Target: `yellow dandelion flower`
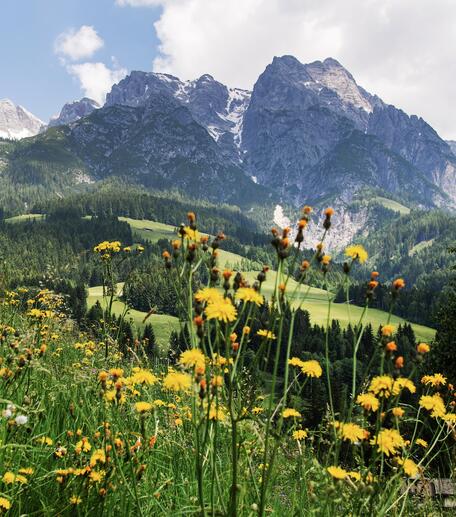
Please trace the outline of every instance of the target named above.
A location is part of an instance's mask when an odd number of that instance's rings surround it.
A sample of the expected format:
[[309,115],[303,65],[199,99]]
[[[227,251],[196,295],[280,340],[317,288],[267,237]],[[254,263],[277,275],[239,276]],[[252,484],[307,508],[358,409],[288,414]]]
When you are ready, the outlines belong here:
[[144,412],[150,411],[153,407],[153,405],[151,403],[143,401],[140,401],[135,403],[135,411],[141,414],[146,413]]
[[222,293],[216,288],[206,287],[196,292],[194,296],[196,301],[202,303],[202,302],[213,303],[217,302],[223,299]]
[[311,377],[317,378],[321,377],[322,373],[322,369],[318,361],[314,360],[304,361],[301,367],[301,370],[306,376]]
[[72,495],[69,500],[70,504],[75,505],[79,505],[82,501],[81,497],[76,495]]
[[416,439],[415,443],[420,446],[424,448],[427,448],[428,446],[428,442],[420,438],[419,438],[417,439]]
[[359,394],[356,400],[357,403],[362,406],[365,410],[370,411],[377,411],[379,407],[379,400],[371,393],[369,393]]
[[184,229],[185,234],[185,238],[191,241],[198,242],[200,241],[201,237],[201,235],[199,231],[191,229],[190,227],[186,226]]
[[327,467],[327,470],[330,475],[334,478],[338,480],[342,480],[346,478],[348,474],[348,472],[344,469],[338,466],[329,466],[331,467]]
[[252,288],[248,287],[240,287],[236,292],[236,298],[245,302],[250,302],[254,303],[258,306],[262,305],[264,301],[264,297],[259,292]]
[[442,398],[439,394],[435,394],[431,396],[427,395],[422,396],[419,401],[419,405],[423,408],[431,412],[431,417],[436,418],[440,417],[444,417],[446,412],[445,404]]
[[163,388],[173,391],[185,391],[189,389],[192,384],[192,380],[190,376],[184,373],[176,372],[169,372],[165,377],[163,381]]
[[364,247],[361,245],[351,245],[346,248],[345,253],[346,256],[351,258],[354,260],[358,260],[362,265],[368,258],[368,254]]
[[394,416],[399,418],[403,416],[405,412],[401,407],[395,407],[391,409],[391,411]]
[[297,417],[295,418],[301,417],[301,413],[296,410],[292,408],[287,408],[283,410],[282,414],[283,418],[284,418]]
[[392,394],[395,396],[400,394],[400,393],[403,389],[407,389],[412,394],[416,392],[416,388],[414,384],[410,379],[400,377],[396,379],[395,379],[393,383],[392,390]]
[[405,474],[410,478],[415,478],[419,476],[419,468],[417,464],[411,459],[407,458],[403,460],[399,457],[398,461],[404,471]]
[[348,476],[355,481],[360,481],[361,477],[360,473],[359,473],[355,471],[350,471],[349,473],[348,471]]
[[352,443],[358,443],[365,438],[365,432],[363,428],[357,424],[353,423],[340,423],[338,430],[339,434],[343,440],[349,441]]
[[298,367],[302,368],[303,364],[304,366],[304,361],[296,357],[292,357],[294,358],[289,359],[288,363],[289,365]]
[[383,453],[388,456],[396,454],[399,449],[405,446],[405,442],[399,432],[395,429],[383,429],[370,441],[371,445],[377,445],[377,451]]
[[198,349],[190,349],[185,351],[180,355],[179,362],[182,366],[190,367],[203,368],[205,367],[205,357],[202,351]]
[[0,509],[5,510],[9,510],[11,507],[11,503],[8,499],[4,497],[0,497]]
[[104,463],[106,462],[106,458],[105,453],[103,449],[96,449],[92,454],[90,460],[90,466],[92,467],[96,466],[97,463]]
[[301,430],[303,429],[294,431],[292,435],[294,440],[300,441],[305,439],[306,437],[307,439],[308,434],[307,430]]
[[215,319],[222,321],[226,323],[234,321],[236,318],[237,313],[236,309],[229,298],[225,298],[215,302],[209,303],[206,308],[206,316],[208,320]]
[[381,376],[377,376],[372,379],[369,386],[369,391],[377,396],[382,397],[388,398],[391,394],[393,386],[393,381],[392,377],[385,375]]
[[447,380],[442,374],[438,373],[437,373],[433,375],[426,375],[422,377],[421,382],[422,384],[429,385],[436,387],[444,386],[446,384]]
[[130,376],[131,383],[135,385],[138,384],[151,385],[155,384],[158,380],[156,376],[153,373],[146,369],[138,369]]
[[14,483],[16,479],[16,476],[13,472],[9,471],[8,471],[3,475],[2,480],[3,482],[8,485],[8,484],[12,484]]
[[276,338],[275,334],[272,331],[264,329],[261,329],[257,331],[257,335],[266,339],[273,340],[277,339]]
[[264,412],[264,408],[260,407],[257,406],[257,407],[252,408],[252,412],[254,415],[258,415]]

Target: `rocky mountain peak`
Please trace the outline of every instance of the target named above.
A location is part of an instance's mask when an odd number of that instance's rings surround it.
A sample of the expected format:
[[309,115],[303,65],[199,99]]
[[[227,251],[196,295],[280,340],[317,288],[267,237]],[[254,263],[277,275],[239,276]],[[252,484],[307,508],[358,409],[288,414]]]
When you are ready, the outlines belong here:
[[23,107],[19,105],[15,105],[10,99],[0,99],[0,138],[20,139],[33,136],[39,133],[41,129],[45,126],[44,122],[31,113]]
[[67,125],[76,121],[92,113],[96,109],[98,109],[102,106],[94,100],[86,97],[79,100],[65,104],[58,116],[50,120],[49,125],[51,127],[62,125]]

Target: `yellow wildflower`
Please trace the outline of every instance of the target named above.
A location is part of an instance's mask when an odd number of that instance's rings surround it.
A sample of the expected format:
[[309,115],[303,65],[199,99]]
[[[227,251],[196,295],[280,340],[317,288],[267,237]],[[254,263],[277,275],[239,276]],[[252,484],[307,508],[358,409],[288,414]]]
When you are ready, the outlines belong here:
[[9,510],[11,507],[11,503],[8,499],[4,497],[0,497],[0,509],[5,510]]
[[379,401],[373,394],[369,393],[366,393],[358,395],[356,402],[364,408],[365,410],[370,411],[377,411],[379,407]]
[[338,480],[342,480],[346,478],[348,474],[348,472],[344,469],[338,466],[329,466],[331,467],[327,467],[327,470],[330,475],[334,478]]
[[393,333],[395,329],[395,326],[393,325],[386,325],[382,327],[382,335],[385,336],[391,336]]
[[252,302],[259,306],[263,304],[264,300],[263,296],[259,292],[252,288],[248,287],[240,287],[236,292],[236,298],[245,302]]
[[196,292],[195,296],[195,300],[201,303],[201,302],[214,303],[223,299],[222,293],[216,288],[206,287]]
[[357,424],[353,423],[340,423],[338,431],[342,439],[349,441],[352,443],[358,443],[365,438],[365,433],[364,429]]
[[205,368],[205,357],[202,351],[198,349],[190,349],[183,352],[179,359],[179,363],[183,366],[190,367]]
[[397,430],[393,429],[383,429],[379,431],[377,436],[370,440],[371,445],[377,445],[378,452],[382,452],[388,456],[391,454],[395,455],[398,449],[405,446],[405,441]]
[[318,361],[314,360],[304,361],[301,367],[302,372],[309,377],[313,377],[317,378],[321,377],[322,373],[322,369]]
[[135,409],[138,413],[142,414],[146,412],[151,410],[153,407],[153,405],[151,403],[143,401],[140,401],[135,403]]
[[166,375],[163,381],[163,388],[174,391],[184,391],[189,389],[192,384],[192,380],[190,376],[184,373],[176,372],[171,372]]
[[272,340],[276,339],[276,337],[274,333],[272,331],[264,329],[260,329],[262,330],[257,331],[257,335],[261,337],[263,337],[267,339]]
[[428,447],[428,443],[424,440],[420,438],[417,438],[415,442],[416,444],[422,446],[420,447],[426,448]]
[[301,413],[296,410],[292,408],[287,408],[285,409],[284,409],[282,414],[283,418],[297,417],[301,417]]
[[391,395],[393,384],[393,378],[387,375],[377,376],[372,379],[369,387],[369,391],[378,396],[387,398]]
[[431,396],[427,395],[422,396],[419,401],[419,405],[425,409],[431,412],[431,416],[435,418],[440,417],[444,417],[446,412],[445,404],[442,398],[439,394],[435,394]]
[[229,298],[223,298],[215,302],[209,303],[206,308],[206,316],[208,320],[212,319],[216,319],[222,321],[226,323],[234,321],[236,318],[237,313],[236,309]]
[[130,377],[130,381],[134,384],[140,384],[151,385],[155,384],[158,380],[156,376],[153,373],[146,369],[141,369],[137,368]]
[[308,432],[305,430],[300,429],[302,430],[297,430],[293,432],[293,439],[297,440],[298,441],[304,440],[308,436]]
[[292,357],[294,358],[289,359],[288,363],[289,365],[298,367],[302,368],[302,367],[304,364],[304,362],[300,359],[296,357]]
[[437,373],[433,375],[426,375],[422,377],[421,382],[422,384],[429,385],[436,387],[444,386],[446,384],[447,380],[442,374],[438,373]]
[[365,262],[368,258],[368,254],[364,247],[361,245],[351,245],[346,248],[345,253],[346,256],[351,258],[354,260],[358,260],[361,264]]

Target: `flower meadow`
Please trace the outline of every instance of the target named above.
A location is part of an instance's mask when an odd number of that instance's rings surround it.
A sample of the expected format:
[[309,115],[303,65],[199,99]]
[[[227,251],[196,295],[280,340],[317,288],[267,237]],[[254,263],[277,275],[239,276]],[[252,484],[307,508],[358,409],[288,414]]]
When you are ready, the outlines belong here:
[[[379,272],[372,272],[366,284],[366,303],[360,320],[353,323],[353,354],[347,399],[341,408],[334,405],[328,338],[323,361],[293,348],[295,319],[309,292],[309,272],[320,274],[328,290],[328,334],[331,320],[331,258],[325,247],[326,236],[332,230],[333,209],[324,211],[320,239],[310,260],[300,260],[312,209],[305,206],[296,229],[272,230],[272,243],[277,255],[276,272],[265,266],[251,286],[240,272],[218,269],[218,257],[225,235],[210,237],[199,233],[195,213],[191,213],[163,254],[163,267],[174,281],[187,338],[186,348],[176,351],[173,359],[148,355],[147,343],[137,339],[128,346],[118,346],[119,329],[111,313],[116,294],[115,271],[120,263],[143,251],[142,246],[124,247],[117,241],[103,241],[93,251],[103,272],[106,311],[98,332],[82,331],[66,314],[62,298],[51,291],[19,289],[3,293],[0,312],[0,512],[10,515],[205,515],[209,516],[322,515],[440,515],[440,502],[413,495],[415,484],[440,475],[443,464],[451,474],[456,426],[454,389],[440,373],[426,370],[430,344],[418,343],[412,365],[406,365],[395,340],[396,329],[387,318],[377,337],[375,353],[360,377],[357,357],[367,313],[379,281]],[[311,391],[317,381],[323,381],[329,397],[323,420],[309,426],[311,409],[302,394]],[[368,253],[361,245],[346,248],[343,281],[348,293],[351,270],[366,262]],[[391,311],[405,284],[400,277],[391,284]],[[274,291],[268,299],[261,291],[267,275],[275,275]]]

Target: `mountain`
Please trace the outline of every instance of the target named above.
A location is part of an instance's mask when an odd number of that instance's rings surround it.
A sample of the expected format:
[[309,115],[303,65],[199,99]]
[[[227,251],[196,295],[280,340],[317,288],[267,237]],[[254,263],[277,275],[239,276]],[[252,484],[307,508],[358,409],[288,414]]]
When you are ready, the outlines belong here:
[[[451,148],[425,120],[385,103],[377,96],[366,91],[339,62],[331,58],[304,64],[291,55],[274,58],[257,80],[251,92],[226,86],[207,74],[191,81],[185,81],[168,74],[135,71],[113,86],[102,108],[87,99],[66,105],[47,137],[40,135],[31,142],[0,155],[4,176],[18,182],[36,181],[51,170],[54,183],[77,184],[95,182],[113,177],[153,189],[174,189],[198,197],[244,205],[263,203],[277,205],[283,220],[294,218],[296,208],[310,202],[318,209],[330,204],[336,207],[345,225],[337,239],[337,245],[342,245],[353,228],[361,229],[367,222],[367,212],[356,208],[357,203],[377,197],[402,201],[408,208],[456,208],[456,157]],[[55,156],[66,157],[59,164]]]
[[46,125],[42,121],[22,107],[23,106],[15,105],[10,99],[0,99],[0,138],[14,139],[18,140],[19,139],[36,135]]
[[67,125],[91,114],[95,109],[99,109],[101,106],[95,100],[85,97],[80,100],[65,104],[61,110],[60,114],[56,117],[52,118],[49,123],[49,127],[53,127],[61,125]]
[[452,140],[447,140],[446,142],[449,146],[452,152],[456,155],[456,141]]
[[308,199],[314,200],[331,198],[348,202],[363,187],[379,187],[390,193],[402,194],[404,185],[409,185],[407,192],[412,201],[425,206],[440,206],[447,202],[456,207],[456,160],[449,147],[427,123],[415,116],[409,116],[358,86],[352,75],[333,58],[304,65],[291,55],[275,59],[260,76],[253,89],[251,101],[244,118],[242,139],[245,168],[262,183],[278,190],[283,199],[301,203]]

